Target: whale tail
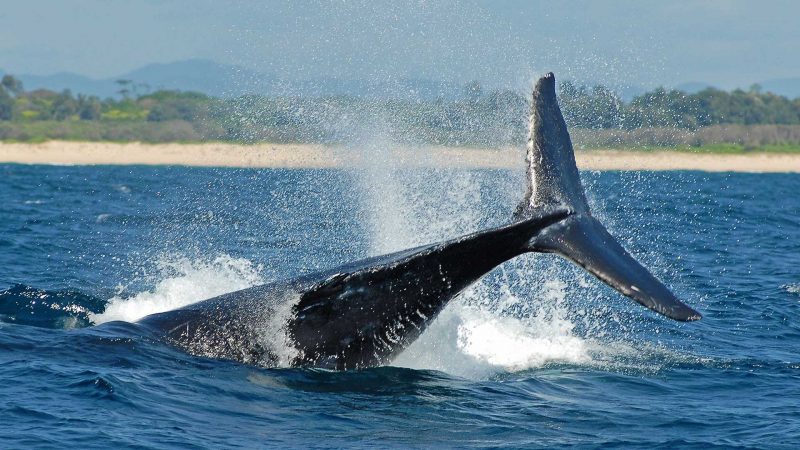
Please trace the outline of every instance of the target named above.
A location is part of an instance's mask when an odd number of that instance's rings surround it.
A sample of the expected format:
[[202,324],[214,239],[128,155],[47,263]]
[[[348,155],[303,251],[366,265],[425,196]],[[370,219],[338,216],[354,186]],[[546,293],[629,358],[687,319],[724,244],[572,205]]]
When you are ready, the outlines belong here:
[[533,252],[555,253],[577,264],[622,294],[650,309],[678,321],[692,321],[701,319],[701,314],[677,299],[673,293],[632,257],[591,213],[581,184],[570,137],[556,97],[555,76],[550,72],[538,80],[533,91],[526,158],[527,166],[527,189],[525,197],[515,211],[515,218],[521,219],[530,217],[542,209],[560,206],[568,208],[574,213],[561,222],[550,227],[529,241],[527,249]]

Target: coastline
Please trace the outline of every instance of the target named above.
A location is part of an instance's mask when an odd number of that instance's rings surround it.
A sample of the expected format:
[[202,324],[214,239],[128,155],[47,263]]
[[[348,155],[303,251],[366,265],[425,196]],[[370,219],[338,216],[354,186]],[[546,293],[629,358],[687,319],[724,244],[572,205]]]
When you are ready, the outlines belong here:
[[[433,146],[416,148],[399,148],[366,152],[356,152],[339,147],[307,144],[263,144],[245,145],[222,143],[183,144],[179,143],[158,144],[98,142],[49,141],[41,143],[16,143],[0,142],[0,163],[75,165],[176,165],[206,167],[303,168],[318,168],[367,167],[388,159],[397,166],[410,167],[512,168],[522,165],[522,152],[518,148],[489,149]],[[673,151],[580,150],[576,154],[577,165],[584,170],[694,170],[711,172],[800,173],[800,154],[786,153],[753,153],[735,154],[713,153],[694,153]]]

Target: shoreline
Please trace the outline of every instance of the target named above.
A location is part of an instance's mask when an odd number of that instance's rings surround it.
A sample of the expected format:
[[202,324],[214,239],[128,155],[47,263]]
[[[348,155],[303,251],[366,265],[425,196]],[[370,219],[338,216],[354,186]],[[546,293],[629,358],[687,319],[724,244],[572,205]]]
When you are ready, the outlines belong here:
[[[263,144],[245,145],[222,143],[164,144],[58,141],[49,141],[41,143],[14,143],[0,142],[0,163],[67,165],[172,165],[206,167],[281,168],[350,168],[369,167],[387,160],[397,167],[434,167],[507,169],[522,167],[522,149],[508,148],[492,149],[432,146],[425,147],[381,149],[357,152],[340,147],[309,144]],[[599,150],[576,150],[576,160],[579,168],[585,170],[645,170],[649,171],[692,170],[712,172],[800,173],[800,154],[786,153],[756,153],[736,154],[694,153],[667,150],[657,151]]]

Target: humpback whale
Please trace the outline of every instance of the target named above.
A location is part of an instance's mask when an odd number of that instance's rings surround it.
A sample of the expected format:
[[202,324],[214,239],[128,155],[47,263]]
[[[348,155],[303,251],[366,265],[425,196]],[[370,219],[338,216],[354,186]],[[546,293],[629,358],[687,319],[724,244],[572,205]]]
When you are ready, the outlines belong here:
[[678,321],[692,321],[702,318],[699,313],[679,300],[659,281],[630,255],[590,212],[580,179],[568,130],[557,101],[554,74],[548,73],[538,80],[532,93],[527,155],[527,184],[524,198],[512,215],[510,224],[438,243],[367,259],[321,273],[240,290],[173,310],[144,317],[139,323],[167,342],[191,354],[207,357],[232,360],[267,367],[307,367],[339,370],[360,369],[386,364],[417,338],[452,299],[503,262],[528,252],[555,253],[577,264],[622,294],[658,313]]

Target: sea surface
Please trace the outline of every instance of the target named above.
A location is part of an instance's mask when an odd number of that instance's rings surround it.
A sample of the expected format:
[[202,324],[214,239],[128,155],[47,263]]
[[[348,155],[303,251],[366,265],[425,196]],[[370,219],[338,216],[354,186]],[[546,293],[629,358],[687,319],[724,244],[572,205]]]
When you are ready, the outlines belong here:
[[378,156],[372,166],[357,170],[308,170],[0,165],[0,448],[610,448],[798,448],[800,437],[800,175],[679,172],[582,172],[593,211],[632,253],[705,318],[697,323],[675,323],[633,303],[573,266],[552,255],[525,255],[505,264],[449,305],[421,338],[388,367],[349,372],[256,367],[189,356],[155,339],[134,323],[138,318],[238,289],[313,272],[365,257],[506,223],[523,192],[521,171],[400,169]]

